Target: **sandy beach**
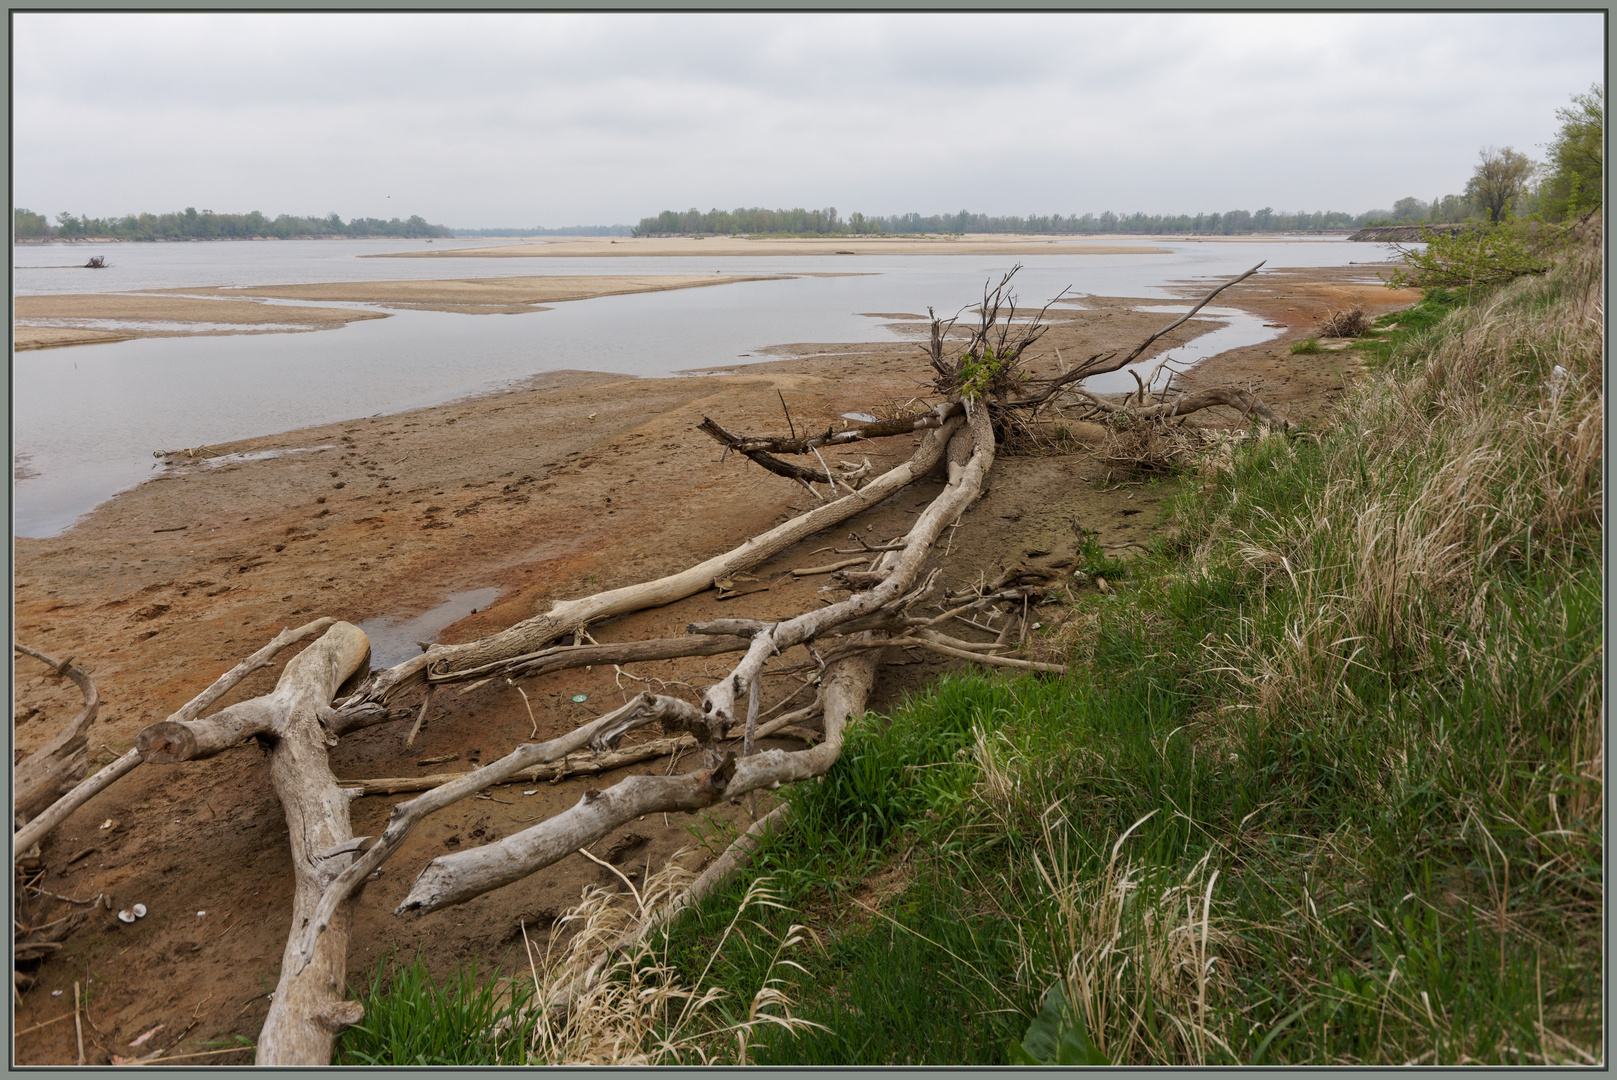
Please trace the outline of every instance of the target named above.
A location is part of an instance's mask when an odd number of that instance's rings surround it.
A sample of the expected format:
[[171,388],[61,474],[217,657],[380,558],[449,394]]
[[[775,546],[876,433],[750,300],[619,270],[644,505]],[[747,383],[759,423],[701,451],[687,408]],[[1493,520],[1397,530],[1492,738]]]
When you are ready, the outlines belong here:
[[[15,640],[84,665],[104,699],[91,739],[93,769],[126,751],[141,728],[163,718],[280,630],[325,615],[352,621],[413,617],[468,589],[498,589],[494,600],[442,631],[440,641],[474,640],[565,599],[670,573],[726,549],[814,503],[804,488],[721,450],[695,428],[705,416],[750,434],[785,431],[782,398],[798,428],[842,424],[842,412],[896,410],[925,395],[930,373],[915,342],[804,347],[801,355],[684,378],[638,379],[584,372],[546,372],[509,389],[406,413],[348,421],[210,448],[218,457],[173,460],[156,478],[105,503],[60,537],[15,541]],[[287,930],[291,884],[284,820],[259,753],[246,746],[205,761],[140,768],[85,806],[44,843],[41,886],[68,897],[113,896],[113,910],[141,901],[153,914],[126,927],[104,909],[43,967],[16,1009],[18,1063],[72,1063],[75,1025],[53,1022],[89,968],[97,981],[86,1049],[98,1063],[159,1022],[204,1039],[256,1038]],[[609,884],[612,874],[580,857],[458,907],[406,922],[391,913],[417,870],[435,854],[517,830],[622,774],[500,788],[424,823],[359,898],[349,962],[350,979],[361,980],[390,949],[420,955],[440,978],[472,954],[491,963],[521,947],[522,927],[541,936],[586,884]],[[937,563],[952,588],[1021,560],[1055,562],[1074,551],[1079,526],[1121,554],[1162,528],[1173,485],[1130,482],[1093,453],[1098,427],[1075,425],[1077,441],[1061,454],[1001,457],[988,493],[963,519]],[[410,776],[475,768],[529,739],[555,736],[658,679],[701,687],[728,667],[719,658],[561,672],[522,683],[526,698],[502,681],[443,695],[414,747],[404,747],[402,725],[383,725],[344,739],[331,753],[340,779]],[[1263,273],[1219,297],[1285,329],[1276,340],[1216,357],[1189,373],[1186,385],[1237,382],[1298,423],[1315,420],[1358,370],[1352,353],[1290,354],[1326,310],[1361,302],[1372,314],[1405,306],[1416,297],[1383,289],[1372,266]],[[900,535],[942,482],[933,479],[759,567],[732,599],[711,591],[598,628],[601,641],[678,634],[687,622],[722,616],[780,618],[816,605],[825,577],[792,577],[856,532],[874,543]],[[1162,325],[1164,317],[1086,296],[1086,308],[1051,308],[1052,329],[1029,356],[1036,372],[1054,371],[1058,359],[1129,347]],[[17,749],[40,746],[76,709],[76,692],[22,658],[14,698]],[[571,279],[499,279],[499,296],[442,282],[415,283],[371,302],[531,310],[545,285],[579,288]],[[640,873],[692,842],[683,819],[638,821],[597,848],[626,872]],[[878,709],[924,684],[953,661],[891,649],[875,690]],[[903,436],[838,455],[884,468],[910,455],[914,439]],[[353,803],[355,835],[376,834],[395,800],[378,796]],[[258,672],[220,704],[266,692],[276,674]],[[255,308],[253,301],[150,296],[145,301]],[[797,675],[769,679],[770,703],[800,689]],[[302,285],[249,295],[333,300]],[[1164,341],[1171,347],[1206,328],[1190,323]],[[710,283],[641,278],[643,288]],[[727,806],[726,821],[745,826],[744,810]],[[247,459],[264,450],[304,451]]]

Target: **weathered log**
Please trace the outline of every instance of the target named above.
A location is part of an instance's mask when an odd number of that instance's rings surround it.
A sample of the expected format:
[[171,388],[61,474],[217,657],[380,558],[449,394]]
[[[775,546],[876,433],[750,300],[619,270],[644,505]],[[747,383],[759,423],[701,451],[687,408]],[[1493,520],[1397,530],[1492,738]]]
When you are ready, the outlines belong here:
[[14,766],[13,785],[14,820],[19,826],[38,814],[83,779],[88,766],[87,733],[97,714],[100,696],[93,680],[82,667],[71,662],[72,658],[61,660],[20,643],[14,643],[14,650],[38,660],[50,667],[58,677],[67,675],[79,688],[85,702],[78,714],[44,745]]
[[645,661],[714,655],[745,649],[747,642],[745,638],[688,635],[679,637],[636,641],[557,646],[471,668],[459,669],[447,674],[427,672],[429,684],[465,681],[481,677],[534,677],[560,670],[593,665],[638,663]]
[[820,435],[789,438],[739,435],[728,431],[706,417],[698,429],[734,450],[748,455],[756,451],[792,454],[806,454],[819,447],[833,446],[911,433],[937,427],[946,419],[963,414],[963,407],[956,402],[922,416],[905,416],[838,431],[829,428]]
[[286,815],[295,881],[292,913],[280,980],[257,1043],[256,1065],[321,1066],[329,1064],[336,1035],[363,1016],[361,1004],[344,1000],[351,904],[340,906],[328,920],[325,934],[305,965],[295,944],[329,882],[351,858],[352,833],[347,800],[331,772],[327,756],[329,734],[318,717],[347,678],[365,661],[371,648],[365,633],[349,623],[339,622],[287,664],[273,692],[262,699],[280,710],[280,721],[273,727],[269,766],[272,783]]
[[[571,754],[556,761],[537,764],[499,783],[536,782],[554,782],[567,777],[602,773],[631,764],[697,748],[700,744],[693,735],[683,735],[661,738],[610,751],[575,757]],[[469,772],[409,777],[338,780],[349,798],[430,790],[470,776]],[[756,737],[762,738],[778,734],[808,740],[819,735],[795,726],[796,722],[819,710],[817,704],[778,717],[759,726]],[[739,737],[739,731],[726,733],[729,738]]]
[[[233,668],[171,718],[148,726],[137,735],[136,746],[147,763],[159,764],[207,758],[244,742],[252,736],[272,732],[285,716],[286,706],[279,687],[286,681],[286,671],[272,694],[233,705],[205,719],[195,719],[208,706],[252,672],[269,665],[280,648],[333,627],[335,620],[326,617],[293,630],[283,630],[274,640]],[[330,701],[329,697],[318,704],[323,707]],[[354,666],[365,659],[361,656]]]
[[935,429],[928,430],[911,458],[854,492],[797,517],[721,555],[668,577],[554,604],[551,610],[477,641],[454,645],[434,645],[423,653],[379,674],[361,692],[360,699],[384,702],[426,679],[429,668],[434,682],[459,677],[459,673],[536,651],[564,634],[601,619],[670,603],[709,588],[716,579],[754,567],[800,540],[876,505],[934,469],[959,421],[951,417]]

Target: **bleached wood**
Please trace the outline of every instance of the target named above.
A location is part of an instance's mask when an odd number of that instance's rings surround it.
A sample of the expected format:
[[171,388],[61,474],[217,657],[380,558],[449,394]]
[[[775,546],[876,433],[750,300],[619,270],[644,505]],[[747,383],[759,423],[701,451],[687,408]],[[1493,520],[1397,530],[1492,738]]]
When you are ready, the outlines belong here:
[[431,814],[517,774],[529,766],[557,760],[597,740],[605,732],[615,732],[618,738],[630,728],[660,720],[701,723],[702,715],[689,703],[670,697],[644,693],[620,708],[563,736],[541,743],[520,745],[508,755],[481,768],[462,775],[415,798],[395,806],[381,837],[364,847],[361,854],[331,879],[303,928],[295,954],[288,945],[288,966],[300,966],[316,955],[329,923],[347,900],[398,847],[419,821]]
[[[32,848],[88,800],[144,762],[138,745],[69,791],[15,834],[13,842],[13,859]],[[250,674],[269,664],[282,648],[328,629],[336,620],[324,617],[294,629],[284,629],[270,642],[216,679],[211,685],[170,716],[166,722],[179,723],[192,720]]]
[[329,855],[352,841],[348,799],[338,787],[327,760],[329,733],[319,719],[340,686],[370,654],[369,639],[356,625],[337,621],[316,641],[287,664],[274,690],[263,698],[280,711],[280,721],[274,728],[269,765],[271,780],[286,815],[294,876],[291,922],[275,996],[258,1039],[255,1065],[322,1066],[329,1064],[336,1035],[364,1015],[357,1002],[344,1001],[351,904],[340,907],[327,922],[327,931],[306,964],[292,965],[299,934],[328,883],[351,858],[347,854]]

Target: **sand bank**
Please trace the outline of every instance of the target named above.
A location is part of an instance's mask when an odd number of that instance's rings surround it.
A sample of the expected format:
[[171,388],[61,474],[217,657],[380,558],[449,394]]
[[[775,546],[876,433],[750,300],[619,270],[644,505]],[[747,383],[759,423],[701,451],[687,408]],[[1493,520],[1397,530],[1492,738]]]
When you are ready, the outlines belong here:
[[591,275],[453,280],[355,282],[233,288],[185,288],[123,294],[78,294],[17,297],[14,308],[16,349],[28,349],[165,336],[302,331],[335,328],[354,321],[388,317],[385,311],[335,307],[307,307],[260,303],[265,299],[374,304],[394,308],[481,314],[513,314],[544,310],[545,304],[605,296],[710,286],[744,281],[775,280],[770,275]]
[[[334,328],[355,321],[385,317],[385,313],[348,309],[265,305],[250,301],[128,294],[23,295],[13,300],[15,346],[17,350],[150,337],[295,331]],[[48,321],[43,325],[31,325],[35,320]]]
[[1052,255],[1167,254],[1170,249],[1134,241],[1101,243],[1039,237],[971,235],[926,237],[840,237],[818,238],[675,237],[619,238],[598,237],[529,242],[487,247],[392,253],[364,256],[368,258],[475,258],[705,256],[898,255]]

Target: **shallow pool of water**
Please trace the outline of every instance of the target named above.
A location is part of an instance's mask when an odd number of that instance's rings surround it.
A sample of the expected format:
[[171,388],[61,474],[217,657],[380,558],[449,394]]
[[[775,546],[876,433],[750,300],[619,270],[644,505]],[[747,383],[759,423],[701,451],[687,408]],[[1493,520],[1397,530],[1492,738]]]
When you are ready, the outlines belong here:
[[411,618],[392,616],[363,621],[356,625],[371,639],[371,667],[383,669],[392,667],[422,653],[421,643],[435,644],[438,635],[445,627],[492,604],[499,597],[499,588],[487,587],[452,594],[439,606]]

